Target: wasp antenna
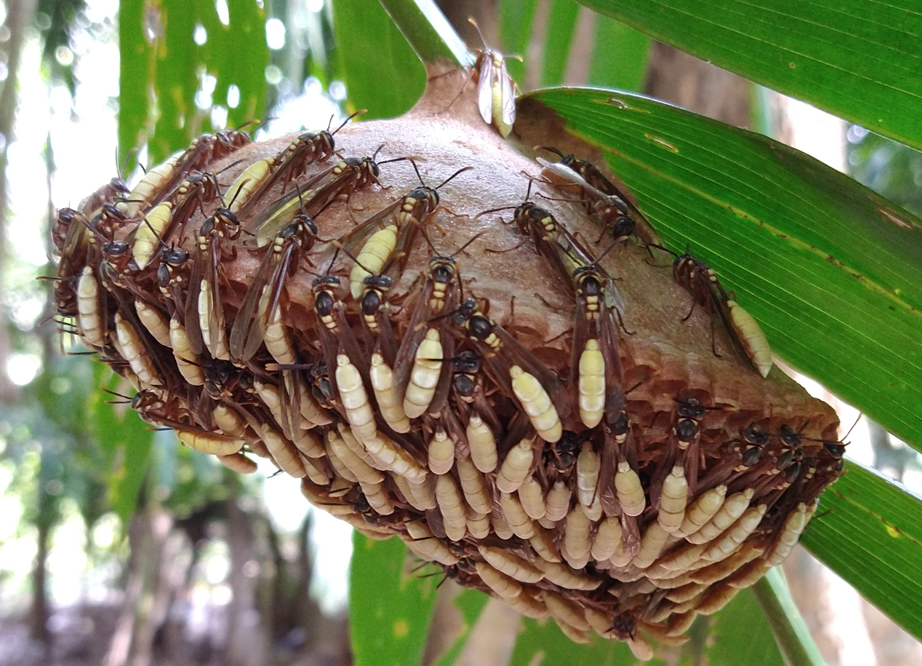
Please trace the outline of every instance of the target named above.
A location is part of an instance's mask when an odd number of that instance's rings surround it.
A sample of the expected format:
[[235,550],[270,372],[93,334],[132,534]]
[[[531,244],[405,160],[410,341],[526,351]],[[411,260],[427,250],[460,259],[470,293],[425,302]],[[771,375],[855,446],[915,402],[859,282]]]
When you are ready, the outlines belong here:
[[292,364],[267,363],[264,367],[267,372],[273,372],[295,370],[308,370],[315,366],[312,364],[304,364],[300,363]]
[[302,196],[302,192],[299,184],[296,180],[296,190],[298,195],[299,201],[299,206],[302,214],[307,216]]
[[[337,247],[337,252],[341,251],[347,256],[351,259],[359,266],[366,271],[371,275],[375,275],[375,272],[371,270],[364,265],[351,253],[343,246],[339,242],[338,240],[332,240],[333,244]],[[334,261],[335,259],[335,253],[334,255]],[[332,261],[331,266],[332,268]]]
[[438,190],[456,177],[462,173],[466,171],[472,170],[475,168],[472,166],[467,166],[460,169],[450,176],[434,189]]
[[223,168],[215,174],[211,174],[215,177],[215,181],[217,184],[217,176],[222,174],[232,168],[245,162],[241,159],[233,162],[229,164]]
[[413,162],[416,159],[421,159],[417,156],[405,156],[403,157],[396,158],[385,160],[380,162],[376,162],[376,164],[381,165],[401,161],[409,161]]
[[529,176],[528,181],[528,185],[524,202],[526,202],[530,200],[530,196],[531,188],[534,182],[534,181],[533,177]]
[[250,125],[259,125],[263,122],[259,119],[256,118],[249,120],[234,128],[234,131],[239,131],[246,127]]
[[[557,198],[548,196],[542,193],[539,193],[538,196],[548,201],[562,202],[569,203],[573,203],[575,199],[561,198]],[[542,182],[548,183],[548,181],[544,181]]]
[[546,146],[534,146],[532,150],[534,151],[543,150],[558,155],[562,160],[566,156],[558,149],[554,147]]
[[600,263],[604,257],[608,255],[617,245],[621,243],[621,239],[615,239],[596,259],[593,265],[601,268]]
[[102,391],[114,396],[120,398],[124,401],[130,402],[134,399],[129,396],[110,390],[104,387],[99,387]]
[[864,415],[863,413],[859,412],[858,416],[855,421],[846,433],[844,437],[842,437],[842,441],[847,440],[853,430]]
[[478,24],[473,17],[468,17],[468,22],[474,27],[478,34],[484,47],[484,48],[488,48],[487,47],[486,41],[482,32]]
[[476,215],[473,219],[475,221],[481,217],[487,214],[509,210],[513,210],[518,206],[505,206],[498,208],[490,209],[482,211]]
[[[677,259],[682,256],[677,253],[664,246],[657,244],[651,244],[646,247],[658,249],[667,253],[671,255]],[[687,249],[685,254],[688,254]]]
[[431,253],[438,256],[438,252],[431,241],[428,234],[425,229],[424,225],[420,225],[417,227],[423,236],[428,246]]
[[[348,116],[338,128],[330,133],[334,135],[339,131],[345,127],[350,121],[358,116],[367,112],[367,109],[360,109]],[[327,131],[329,132],[330,126],[332,122],[333,116],[331,116],[330,122],[328,125]]]
[[476,234],[466,242],[457,250],[451,255],[452,258],[461,253],[467,248],[475,241],[488,232],[486,230],[482,230]]
[[164,248],[168,247],[164,242],[155,228],[151,225],[146,216],[142,217],[142,223],[148,228],[157,240],[160,246]]
[[422,186],[425,187],[425,183],[422,178],[417,166],[415,160],[408,158],[408,159],[411,163]]
[[117,173],[120,180],[123,180],[123,174],[126,169],[126,165],[129,159],[133,155],[139,152],[138,148],[134,147],[127,152],[126,157],[126,163],[121,165],[119,164],[118,159],[118,149],[116,146],[115,153],[115,158]]
[[[233,205],[236,199],[244,189],[244,185],[252,180],[251,178],[246,178],[236,190],[233,198],[228,204],[225,209],[229,212]],[[216,190],[217,188],[217,179],[216,182]],[[222,200],[223,202],[223,196],[221,196]],[[217,193],[220,195],[220,192]]]

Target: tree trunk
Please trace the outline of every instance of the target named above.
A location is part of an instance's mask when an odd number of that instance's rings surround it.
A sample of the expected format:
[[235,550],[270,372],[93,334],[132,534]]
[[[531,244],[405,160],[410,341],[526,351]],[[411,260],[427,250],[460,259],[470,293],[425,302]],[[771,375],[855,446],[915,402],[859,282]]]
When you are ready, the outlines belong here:
[[52,525],[50,521],[39,520],[37,527],[37,549],[32,574],[32,603],[30,611],[30,638],[48,646],[50,639],[48,628],[49,606],[47,596],[47,561]]
[[750,124],[749,93],[749,82],[743,78],[667,45],[656,42],[652,50],[644,93],[718,120],[746,129]]
[[241,510],[238,504],[239,483],[235,477],[227,477],[232,479],[230,492],[227,502],[227,527],[226,538],[230,555],[231,567],[227,583],[232,591],[232,599],[227,609],[226,641],[223,662],[231,666],[271,663],[272,643],[266,632],[266,622],[255,612],[256,606],[254,587],[256,576],[250,569],[259,559],[256,552],[252,520],[247,513]]

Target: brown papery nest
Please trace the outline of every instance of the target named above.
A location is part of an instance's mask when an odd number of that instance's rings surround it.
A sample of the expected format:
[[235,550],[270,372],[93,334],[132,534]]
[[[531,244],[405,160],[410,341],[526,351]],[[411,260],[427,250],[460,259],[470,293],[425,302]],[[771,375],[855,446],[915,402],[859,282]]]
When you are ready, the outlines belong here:
[[[294,135],[254,144],[241,132],[203,137],[129,191],[115,180],[74,210],[60,210],[54,232],[60,260],[55,303],[85,344],[139,389],[133,405],[150,423],[175,427],[183,441],[243,473],[255,470],[254,456],[266,457],[301,482],[305,497],[372,538],[400,537],[419,557],[440,563],[458,583],[483,590],[533,618],[551,616],[573,640],[585,641],[589,631],[628,642],[640,658],[653,654],[646,637],[677,644],[697,613],[712,613],[786,557],[815,509],[819,493],[841,473],[842,445],[835,441],[837,416],[776,368],[764,379],[739,345],[740,334],[718,317],[727,305],[698,263],[684,285],[675,281],[672,256],[632,236],[615,244],[588,212],[588,195],[510,146],[476,112],[472,88],[456,99],[465,74],[453,71],[432,79],[425,98],[402,119],[349,123],[334,135],[336,155],[324,142],[330,135]],[[515,125],[520,146],[549,145],[588,159],[587,149],[565,141],[555,119],[534,116]],[[379,163],[377,183],[360,169],[364,157]]]

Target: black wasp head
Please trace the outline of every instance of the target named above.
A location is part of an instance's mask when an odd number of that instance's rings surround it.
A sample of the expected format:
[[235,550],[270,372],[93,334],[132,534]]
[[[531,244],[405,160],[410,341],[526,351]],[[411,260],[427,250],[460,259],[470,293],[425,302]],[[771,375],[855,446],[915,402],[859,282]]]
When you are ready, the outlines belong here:
[[430,210],[434,210],[438,206],[440,199],[437,191],[431,187],[423,187],[417,188],[410,192],[407,197],[418,201],[426,200]]
[[637,629],[636,619],[630,613],[624,612],[614,617],[612,623],[610,631],[621,640],[633,639]]
[[389,288],[392,286],[393,280],[390,276],[377,274],[379,275],[371,274],[373,275],[367,275],[364,279],[364,283],[365,285],[374,289],[384,290]]
[[205,238],[209,236],[215,232],[216,225],[216,221],[214,216],[208,216],[202,224],[199,231],[199,236]]
[[625,239],[634,234],[636,225],[635,221],[629,216],[622,215],[617,218],[613,227],[613,236],[615,240]]
[[602,292],[602,285],[596,270],[594,266],[581,266],[574,271],[574,276],[578,281],[580,293],[587,296],[599,296]]
[[746,428],[744,432],[744,438],[748,443],[760,448],[765,446],[769,442],[769,437],[762,427],[753,423]]
[[611,434],[617,437],[626,434],[630,427],[630,422],[625,411],[622,410],[615,419],[609,426]]
[[481,360],[479,356],[474,352],[470,350],[461,350],[452,360],[452,368],[454,372],[459,373],[473,374],[479,371]]
[[779,455],[776,462],[776,469],[780,470],[784,470],[794,462],[794,455],[793,451],[788,450]]
[[678,440],[682,442],[692,442],[698,435],[698,427],[696,421],[689,419],[682,419],[675,425],[675,433]]
[[61,222],[66,224],[70,224],[80,213],[72,208],[65,207],[58,210],[57,215],[57,219]]
[[295,218],[297,224],[301,225],[305,229],[313,236],[318,236],[319,230],[314,220],[302,213],[298,213]]
[[799,448],[801,444],[800,432],[794,430],[791,426],[785,424],[781,426],[780,432],[780,436],[784,444],[789,447],[795,449]]
[[759,461],[762,449],[757,446],[752,446],[747,448],[746,448],[742,455],[742,464],[746,467],[750,467]]
[[575,433],[566,430],[555,445],[555,449],[558,456],[569,454],[575,457],[580,445],[579,439]]
[[367,513],[371,511],[371,507],[367,499],[364,495],[360,495],[353,504],[352,507],[354,511],[358,514],[363,514]]
[[235,213],[223,206],[221,206],[215,209],[213,216],[215,219],[215,224],[220,223],[225,229],[229,227],[239,227],[239,221]]
[[166,289],[170,286],[171,278],[171,274],[169,268],[166,263],[162,263],[157,267],[156,276],[159,289]]
[[312,282],[312,286],[315,292],[319,290],[324,291],[332,287],[340,286],[341,282],[340,277],[333,275],[327,275],[315,278]]
[[210,397],[215,400],[219,400],[224,397],[222,388],[217,384],[209,380],[205,380],[203,387],[205,392]]
[[108,258],[123,256],[129,252],[130,246],[125,241],[111,241],[103,244],[101,249],[104,256]]
[[835,459],[841,459],[845,452],[845,445],[838,442],[824,441],[822,442],[824,448],[829,455]]
[[453,379],[454,389],[459,396],[463,398],[470,398],[474,393],[476,386],[473,380],[466,374],[457,374]]
[[233,364],[227,361],[216,359],[205,360],[203,367],[204,374],[206,379],[222,387],[229,382],[235,371]]
[[464,300],[455,311],[452,318],[453,324],[460,326],[471,317],[478,307],[475,299],[469,297]]
[[335,150],[335,141],[331,133],[327,130],[323,130],[312,139],[318,149],[317,151],[320,156],[329,156],[334,154]]
[[102,207],[101,217],[104,219],[109,219],[121,221],[125,221],[126,218],[123,212],[115,205],[111,203],[105,203]]
[[330,292],[325,290],[323,290],[315,294],[315,310],[317,314],[323,317],[329,315],[333,310],[335,302],[334,298]]
[[516,219],[526,217],[537,222],[539,222],[551,216],[550,212],[545,209],[538,206],[535,203],[527,201],[518,206],[515,210],[515,215]]
[[453,258],[441,256],[431,257],[429,264],[430,275],[435,282],[446,284],[451,281],[455,273],[455,262]]
[[187,262],[189,257],[189,253],[181,248],[171,247],[161,249],[161,261],[164,263],[174,267],[177,267]]
[[361,175],[360,184],[364,185],[370,182],[377,182],[380,172],[378,164],[371,158],[365,157],[361,163]]
[[110,180],[110,186],[115,192],[119,193],[126,194],[130,193],[130,189],[127,184],[121,177],[115,177]]
[[696,398],[690,398],[683,400],[677,400],[677,411],[680,417],[699,421],[704,418],[707,410]]

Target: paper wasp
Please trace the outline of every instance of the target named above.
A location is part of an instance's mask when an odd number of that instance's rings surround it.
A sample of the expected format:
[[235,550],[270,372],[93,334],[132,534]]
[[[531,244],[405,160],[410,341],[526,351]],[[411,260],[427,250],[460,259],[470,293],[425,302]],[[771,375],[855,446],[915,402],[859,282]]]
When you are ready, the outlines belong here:
[[507,72],[504,57],[501,53],[487,48],[479,27],[473,19],[468,20],[477,29],[485,48],[479,51],[474,66],[478,79],[478,107],[485,123],[494,125],[501,136],[505,138],[510,134],[515,120],[516,112],[514,88],[514,82]]
[[[437,255],[424,230],[421,230],[433,255],[429,258],[427,275],[422,290],[415,303],[408,327],[394,361],[397,394],[402,397],[407,415],[413,418],[427,412],[435,413],[440,411],[448,396],[452,374],[445,360],[454,358],[455,341],[448,318],[456,310],[457,294],[461,288],[454,256],[463,251],[478,238],[479,234],[473,237],[452,255]],[[420,391],[420,381],[427,385],[428,389]],[[420,351],[423,344],[430,350],[425,352]]]
[[459,314],[452,319],[463,328],[480,352],[493,381],[510,397],[515,397],[526,412],[539,435],[546,441],[552,443],[558,441],[562,435],[562,419],[569,418],[571,407],[562,383],[555,373],[545,366],[498,324],[483,313],[478,307],[474,299],[465,299],[459,307]]
[[229,342],[230,358],[243,362],[253,357],[264,341],[267,328],[276,316],[281,317],[280,308],[286,279],[297,269],[302,253],[309,251],[317,237],[317,227],[311,218],[300,214],[295,221],[283,228],[266,254],[249,287],[233,324]]
[[564,280],[576,297],[576,314],[571,363],[571,383],[578,388],[580,418],[586,428],[595,428],[607,412],[613,418],[620,413],[624,403],[622,366],[618,343],[618,327],[623,328],[620,312],[623,308],[623,300],[612,279],[600,266],[598,261],[566,228],[559,224],[551,213],[529,201],[526,194],[526,201],[515,209],[514,220],[520,232],[532,239],[537,250]]
[[364,111],[358,111],[347,118],[340,127],[332,132],[327,129],[318,133],[310,132],[302,133],[274,157],[264,158],[247,167],[227,190],[225,194],[225,206],[240,217],[250,212],[253,205],[260,201],[278,181],[282,182],[282,195],[287,185],[301,174],[307,166],[316,162],[324,162],[335,154],[335,143],[333,136],[353,118]]
[[196,241],[198,255],[193,263],[186,300],[184,320],[191,348],[194,353],[201,354],[206,348],[214,359],[228,359],[228,353],[223,302],[221,295],[221,262],[234,256],[234,252],[226,248],[225,241],[233,241],[239,236],[240,226],[236,216],[227,208],[219,207],[201,225]]
[[[679,255],[668,250],[675,258],[673,265],[673,273],[675,280],[689,291],[693,298],[695,304],[703,306],[712,319],[712,351],[717,355],[713,334],[713,317],[716,313],[727,334],[730,342],[735,352],[763,377],[767,377],[772,365],[772,355],[768,342],[755,319],[739,306],[732,292],[727,292],[717,278],[713,269],[703,261],[692,257],[686,248],[685,254]],[[684,318],[690,317],[691,311]],[[661,249],[666,249],[661,246],[655,246]]]
[[119,204],[129,219],[135,219],[143,212],[153,208],[164,201],[181,183],[188,174],[198,171],[213,160],[221,159],[250,142],[248,133],[237,130],[222,132],[215,135],[208,134],[195,138],[186,149],[175,153],[162,163],[150,169],[124,198],[123,202]]
[[379,165],[372,156],[363,158],[345,158],[334,165],[317,173],[297,188],[281,195],[274,203],[266,207],[254,216],[247,225],[247,231],[255,235],[257,240],[257,245],[261,247],[271,242],[280,229],[292,222],[299,212],[313,219],[332,202],[370,185],[378,182]]
[[204,202],[220,196],[220,192],[217,178],[214,174],[195,171],[191,174],[170,194],[169,198],[156,206],[145,214],[131,236],[133,245],[132,252],[137,269],[143,270],[148,264],[158,244],[165,245],[174,229],[183,224],[192,216],[197,208],[202,209]]
[[409,254],[407,250],[395,256],[395,249],[411,248],[416,231],[438,210],[440,201],[437,190],[465,171],[471,170],[473,166],[460,169],[434,188],[423,185],[415,189],[364,221],[333,243],[336,249],[332,250],[331,267],[340,248],[357,259],[350,273],[350,292],[355,299],[361,298],[365,278],[369,275],[379,274],[390,261],[393,254],[398,272],[403,269]]
[[555,177],[555,183],[565,190],[569,187],[578,188],[578,193],[587,211],[601,222],[605,230],[610,228],[615,241],[622,241],[635,234],[647,245],[660,244],[661,240],[651,224],[630,199],[605,177],[597,167],[587,161],[578,159],[571,155],[563,156],[556,148],[536,147],[553,152],[562,157],[562,162],[551,162],[537,157],[545,171]]

